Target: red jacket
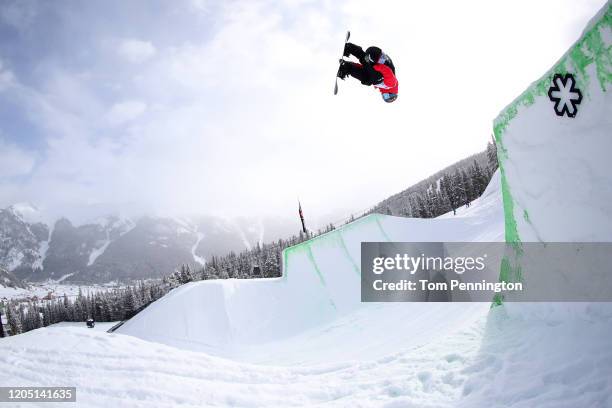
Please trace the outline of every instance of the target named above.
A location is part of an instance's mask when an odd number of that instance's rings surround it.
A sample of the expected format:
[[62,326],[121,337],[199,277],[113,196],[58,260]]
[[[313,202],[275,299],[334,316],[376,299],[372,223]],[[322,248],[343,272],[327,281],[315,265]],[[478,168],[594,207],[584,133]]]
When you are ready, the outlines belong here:
[[393,72],[389,66],[382,64],[375,64],[372,68],[379,72],[383,75],[383,83],[372,85],[377,88],[378,88],[382,95],[384,93],[389,93],[398,94],[399,83]]

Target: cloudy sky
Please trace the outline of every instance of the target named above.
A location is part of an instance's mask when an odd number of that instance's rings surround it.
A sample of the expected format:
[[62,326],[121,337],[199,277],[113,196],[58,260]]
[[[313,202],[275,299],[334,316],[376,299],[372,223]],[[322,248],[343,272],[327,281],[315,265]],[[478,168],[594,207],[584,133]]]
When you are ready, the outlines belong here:
[[[468,155],[484,149],[491,134],[491,122],[497,113],[564,53],[605,0],[383,2],[319,0],[279,1],[240,0],[122,1],[0,1],[0,208],[15,202],[31,202],[50,213],[138,212],[164,214],[274,215],[293,218],[298,195],[310,216],[361,210]],[[378,45],[394,59],[400,83],[400,98],[393,104],[384,104],[377,92],[350,80],[341,83],[338,96],[332,96],[333,82],[345,30],[351,29],[353,42],[366,46]]]

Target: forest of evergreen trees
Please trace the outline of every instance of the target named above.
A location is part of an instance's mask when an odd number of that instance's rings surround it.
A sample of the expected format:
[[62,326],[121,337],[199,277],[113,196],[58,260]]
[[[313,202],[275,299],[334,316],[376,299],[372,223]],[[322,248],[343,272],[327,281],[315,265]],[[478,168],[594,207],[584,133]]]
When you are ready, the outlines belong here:
[[371,209],[368,213],[380,213],[390,215],[418,218],[432,218],[454,210],[471,202],[483,193],[498,165],[497,161],[496,148],[493,142],[489,142],[486,150],[458,162],[446,168],[426,179],[391,197],[384,200]]
[[15,335],[52,324],[60,322],[85,322],[87,318],[92,318],[96,321],[103,322],[121,321],[130,318],[149,304],[166,294],[173,286],[165,282],[137,282],[136,284],[122,288],[92,293],[85,295],[79,290],[79,294],[75,297],[64,296],[52,300],[34,301],[11,300],[4,304],[3,313],[6,317],[7,323],[5,328],[0,327],[0,335]]
[[[140,282],[124,288],[84,295],[80,293],[72,299],[67,296],[42,303],[9,301],[0,312],[6,315],[9,334],[17,334],[61,321],[84,322],[88,317],[100,322],[118,321],[128,319],[152,302],[164,295],[173,288],[192,281],[214,279],[238,278],[243,279],[281,276],[282,262],[282,251],[286,248],[335,229],[334,224],[329,224],[322,230],[305,234],[301,231],[296,235],[237,253],[231,252],[224,256],[213,256],[202,269],[193,270],[189,265],[184,265],[161,281]],[[419,218],[432,218],[454,210],[471,202],[483,193],[498,165],[495,145],[490,141],[486,150],[452,165],[421,182],[383,201],[364,213],[360,217],[373,213]],[[5,333],[0,323],[0,337]],[[352,216],[345,223],[353,221],[356,217]]]

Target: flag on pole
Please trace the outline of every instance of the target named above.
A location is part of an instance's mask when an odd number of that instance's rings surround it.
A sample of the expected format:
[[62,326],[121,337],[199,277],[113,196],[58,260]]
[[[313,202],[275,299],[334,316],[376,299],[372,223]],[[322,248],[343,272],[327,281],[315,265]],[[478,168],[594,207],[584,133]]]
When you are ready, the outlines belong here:
[[302,225],[302,229],[304,233],[307,233],[307,230],[306,230],[304,217],[301,205],[301,204],[298,200],[299,206],[299,214]]

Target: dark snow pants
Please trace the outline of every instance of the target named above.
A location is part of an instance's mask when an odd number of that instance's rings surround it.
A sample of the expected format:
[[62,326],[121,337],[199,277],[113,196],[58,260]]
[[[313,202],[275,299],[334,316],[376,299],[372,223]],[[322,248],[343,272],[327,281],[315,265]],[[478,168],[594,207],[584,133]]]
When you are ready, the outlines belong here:
[[370,64],[365,61],[365,53],[361,47],[351,43],[347,43],[345,48],[348,52],[347,58],[353,55],[360,61],[361,66],[355,63],[349,62],[346,69],[347,73],[358,80],[364,85],[370,86],[371,85],[380,83],[383,79],[382,74],[374,69]]

